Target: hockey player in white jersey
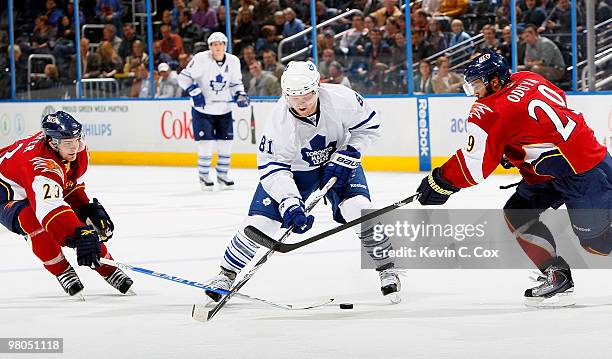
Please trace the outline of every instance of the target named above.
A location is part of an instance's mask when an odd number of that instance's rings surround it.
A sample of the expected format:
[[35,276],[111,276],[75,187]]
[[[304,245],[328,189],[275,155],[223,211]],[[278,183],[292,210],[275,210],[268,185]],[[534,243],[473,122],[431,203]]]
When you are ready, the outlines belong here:
[[[359,94],[344,86],[331,84],[320,85],[320,76],[313,62],[289,62],[281,78],[282,96],[272,110],[259,145],[257,157],[260,181],[255,193],[246,219],[226,248],[221,265],[221,271],[209,284],[224,289],[230,289],[237,275],[255,255],[258,245],[249,240],[244,233],[244,228],[250,224],[271,237],[282,227],[287,229],[294,224],[294,232],[304,233],[312,227],[314,220],[312,215],[305,213],[304,200],[314,191],[335,176],[338,180],[326,196],[331,204],[334,221],[342,223],[361,217],[361,210],[372,208],[367,182],[360,162],[361,154],[379,135],[380,119]],[[372,225],[356,228],[357,234],[379,272],[382,293],[394,302],[399,302],[400,281],[392,259],[386,256],[374,256],[374,248],[392,249],[388,237],[378,241],[373,239]],[[216,302],[222,297],[218,293],[206,292]]]
[[234,55],[226,52],[227,37],[222,33],[216,32],[210,35],[208,39],[209,50],[196,54],[188,65],[179,75],[179,85],[190,95],[192,102],[192,119],[194,139],[197,143],[199,180],[203,190],[213,190],[214,184],[209,175],[212,158],[213,145],[216,141],[218,158],[216,169],[218,183],[222,189],[233,187],[234,181],[227,177],[230,165],[233,136],[233,123],[231,111],[231,102],[235,102],[240,108],[249,106],[250,101],[244,89],[239,59]]

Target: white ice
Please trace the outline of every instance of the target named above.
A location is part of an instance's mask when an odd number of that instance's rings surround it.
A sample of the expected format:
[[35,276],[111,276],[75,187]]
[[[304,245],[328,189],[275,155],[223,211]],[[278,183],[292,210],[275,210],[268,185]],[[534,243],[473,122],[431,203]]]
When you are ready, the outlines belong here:
[[[0,228],[0,337],[64,337],[64,355],[14,355],[0,354],[0,358],[329,358],[612,358],[612,283],[610,270],[574,270],[577,304],[574,308],[541,310],[525,308],[521,293],[530,285],[529,270],[411,270],[403,280],[403,303],[391,306],[380,294],[377,273],[360,269],[360,245],[351,230],[289,254],[275,254],[243,289],[244,293],[280,302],[306,304],[325,298],[336,298],[336,304],[309,311],[284,311],[235,299],[210,322],[201,324],[190,317],[191,306],[204,300],[203,291],[136,273],[129,273],[134,279],[137,296],[120,296],[92,270],[76,268],[85,286],[86,302],[81,302],[66,296],[55,279],[47,273],[21,237]],[[235,169],[232,173],[237,183],[235,191],[201,193],[194,168],[119,167],[95,166],[90,169],[88,192],[106,206],[116,225],[115,237],[107,244],[117,260],[171,274],[202,281],[216,274],[225,246],[246,213],[257,179],[256,171]],[[367,173],[375,205],[382,206],[407,197],[417,186],[423,174]],[[500,208],[512,191],[499,191],[496,186],[514,181],[513,176],[493,176],[477,188],[460,191],[449,203],[454,207]],[[333,226],[328,209],[321,204],[316,210],[315,233]],[[354,302],[355,310],[339,310],[337,303]],[[71,263],[77,262],[70,250],[66,250]]]

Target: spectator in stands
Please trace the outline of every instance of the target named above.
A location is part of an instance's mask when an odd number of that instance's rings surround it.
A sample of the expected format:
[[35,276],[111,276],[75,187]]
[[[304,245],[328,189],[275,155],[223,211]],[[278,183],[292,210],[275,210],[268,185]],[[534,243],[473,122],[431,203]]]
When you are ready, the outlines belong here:
[[123,59],[127,58],[133,50],[133,43],[136,41],[140,41],[141,45],[145,45],[144,39],[140,36],[136,34],[134,27],[132,23],[125,23],[123,26],[123,35],[121,39],[121,44],[119,45],[118,52],[119,56]]
[[427,32],[429,28],[430,23],[428,19],[428,15],[423,9],[420,9],[416,10],[413,17],[414,21],[411,25],[414,30],[421,30],[425,32]]
[[395,34],[395,38],[393,46],[391,46],[392,58],[390,66],[385,73],[385,82],[388,86],[388,88],[394,92],[405,92],[407,89],[407,62],[406,39],[404,34],[400,32]]
[[390,47],[382,39],[382,34],[380,28],[374,28],[368,33],[370,42],[365,45],[365,53],[369,61],[369,69],[368,78],[366,82],[367,87],[372,86],[374,93],[382,93],[383,80],[385,71],[388,69],[391,62],[392,55]]
[[152,48],[153,56],[153,64],[156,68],[159,64],[164,62],[167,63],[171,63],[173,60],[171,56],[163,51],[162,48],[161,41],[159,40],[153,42],[153,50]]
[[[497,8],[495,12],[496,16],[496,23],[497,29],[502,29],[510,24],[511,4],[512,0],[502,0],[501,5]],[[516,13],[517,19],[520,15],[520,8],[516,6]]]
[[57,6],[56,0],[47,0],[46,3],[46,8],[47,10],[45,14],[47,17],[49,26],[54,27],[58,27],[63,16],[63,14],[62,10],[58,9]]
[[150,95],[150,81],[148,68],[143,64],[142,64],[137,67],[136,72],[136,77],[133,82],[131,87],[129,96],[135,98],[148,98]]
[[30,40],[31,46],[31,52],[39,54],[48,54],[55,43],[56,29],[50,26],[49,25],[47,16],[43,15],[36,18],[35,22],[35,26],[33,34]]
[[[283,30],[283,37],[286,38],[298,33],[304,30],[304,25],[301,20],[296,18],[296,12],[291,8],[287,8],[283,11],[285,18],[285,22]],[[287,54],[303,47],[306,43],[305,38],[302,37],[290,42],[287,47]]]
[[498,39],[497,40],[495,29],[493,25],[487,24],[482,29],[483,36],[484,42],[478,45],[477,50],[481,52],[487,50],[498,51],[501,46]]
[[435,12],[436,12],[439,6],[440,2],[440,0],[423,0],[421,3],[421,9],[425,11],[425,13],[431,15]]
[[433,53],[432,46],[425,40],[424,36],[424,32],[421,30],[414,30],[411,32],[412,54],[412,59],[413,63],[417,62],[432,55]]
[[162,12],[162,18],[158,33],[153,37],[157,38],[161,38],[162,37],[161,30],[161,26],[166,25],[171,29],[171,32],[175,32],[175,31],[172,26],[172,11],[167,9]]
[[435,93],[456,93],[461,91],[464,81],[463,76],[453,72],[449,72],[450,64],[449,60],[446,56],[441,56],[436,60],[436,64],[438,69],[437,75],[433,77],[432,82],[432,88]]
[[441,0],[437,10],[433,15],[436,16],[446,16],[452,18],[456,18],[466,13],[468,6],[468,0]]
[[226,32],[226,9],[224,5],[219,5],[221,6],[218,6],[216,14],[217,14],[217,26],[213,28],[210,32],[210,33],[217,32],[221,32],[227,35]]
[[250,81],[248,93],[249,96],[280,96],[281,90],[278,78],[271,73],[267,71],[262,70],[262,63],[256,60],[250,63],[249,67],[249,71],[252,77]]
[[315,11],[317,22],[318,23],[328,20],[330,17],[328,14],[327,10],[328,10],[327,6],[322,1],[318,0],[316,1],[315,2]]
[[[558,0],[556,5],[551,11],[549,15],[542,25],[538,30],[538,32],[543,32],[547,30],[554,33],[569,33],[571,29],[571,17],[570,0]],[[577,14],[577,18],[582,17]],[[577,12],[581,10],[578,7]]]
[[233,35],[232,41],[233,45],[233,49],[235,53],[240,53],[240,52],[244,46],[253,45],[253,47],[258,36],[258,29],[253,20],[252,10],[248,7],[246,7],[239,11],[240,19],[238,25]]
[[277,41],[278,41],[282,40],[283,36],[285,20],[284,12],[279,10],[274,13],[273,20],[273,25],[275,26],[277,37]]
[[329,76],[323,82],[342,85],[352,89],[351,84],[348,78],[344,75],[342,67],[340,63],[335,61],[328,66],[329,72]]
[[248,87],[252,76],[249,70],[249,66],[252,62],[256,61],[256,53],[254,48],[251,44],[242,48],[241,64],[241,68],[243,83],[245,87],[245,91],[249,92],[248,91]]
[[528,24],[532,24],[536,25],[536,29],[542,25],[546,18],[546,14],[542,8],[538,7],[535,0],[524,0],[524,4],[521,7],[521,14],[517,18],[520,27],[521,23],[524,26]]
[[403,14],[397,6],[396,7],[397,1],[395,0],[383,0],[383,6],[379,9],[371,14],[376,20],[376,26],[380,27],[384,26],[387,19],[392,17],[397,18]]
[[597,0],[596,5],[596,13],[595,17],[596,19],[596,23],[600,23],[612,18],[612,11],[611,7],[612,5],[608,4],[608,0]]
[[561,79],[565,73],[565,63],[558,47],[549,39],[538,35],[536,25],[530,24],[525,29],[522,34],[522,39],[526,42],[525,63],[523,66],[519,66],[520,70],[528,70],[539,74],[551,81],[557,81]]
[[69,64],[70,56],[76,53],[75,39],[75,35],[69,22],[68,17],[64,16],[60,25],[60,31],[52,51],[53,56],[55,57],[56,63],[59,73],[63,79],[67,79],[69,75]]
[[271,25],[264,25],[261,30],[261,37],[257,39],[255,46],[257,54],[265,50],[271,50],[276,52],[278,47],[276,32],[275,26]]
[[364,24],[364,17],[362,12],[358,11],[352,17],[352,28],[347,31],[342,35],[339,48],[345,55],[349,54],[349,49],[355,46],[358,40],[366,38],[368,31]]
[[122,18],[124,10],[120,0],[98,0],[95,10],[96,17],[98,17],[101,22],[106,24],[111,23],[115,26],[116,29],[122,29]]
[[329,65],[336,60],[335,58],[335,54],[333,49],[327,48],[328,49],[324,49],[321,56],[321,60],[317,63],[318,69],[322,77],[328,77],[330,76],[329,71]]
[[123,64],[121,59],[116,52],[110,42],[104,41],[99,44],[98,53],[100,57],[100,62],[101,78],[112,78],[118,73],[122,71]]
[[106,24],[103,29],[103,33],[102,40],[103,41],[109,42],[117,53],[119,53],[119,51],[122,41],[122,39],[117,36],[116,35],[116,27],[112,24]]
[[123,70],[124,73],[130,76],[134,76],[137,67],[141,64],[145,64],[145,66],[148,66],[148,54],[144,50],[144,44],[139,40],[135,40],[132,44],[132,53],[125,58],[125,64]]
[[[15,69],[15,73],[14,73],[17,92],[23,92],[26,88],[28,83],[27,74],[27,60],[25,55],[24,57],[20,46],[15,44],[13,46]],[[8,47],[6,51],[10,51],[10,47]],[[4,78],[8,78],[8,76],[1,76]]]
[[427,41],[431,44],[433,53],[437,53],[446,49],[447,47],[446,35],[442,32],[440,23],[436,18],[432,18],[429,24],[429,29],[427,36]]
[[178,30],[179,16],[184,12],[182,11],[186,10],[185,4],[183,0],[174,0],[174,6],[172,10],[171,11],[171,21],[172,31],[176,33]]
[[155,96],[153,97],[160,98],[175,98],[181,96],[182,90],[178,83],[178,77],[177,73],[171,70],[169,65],[165,63],[161,63],[158,67],[159,78],[156,82]]
[[336,45],[335,36],[335,32],[331,29],[326,29],[323,34],[323,38],[322,42],[318,42],[319,47],[320,45],[321,51],[325,49],[330,49],[334,52],[336,56],[340,56],[344,55],[340,48]]
[[364,25],[367,30],[368,31],[369,31],[373,28],[376,27],[377,20],[371,15],[367,15],[364,19]]
[[[450,47],[468,40],[471,38],[464,30],[464,26],[462,20],[456,19],[451,22],[451,28],[452,32],[449,43],[449,47]],[[468,51],[471,52],[471,50]]]
[[[257,25],[274,24],[274,16],[275,12],[279,9],[279,5],[278,1],[274,0],[258,0],[254,6],[253,11],[253,15],[254,21]],[[282,33],[282,31],[279,31],[278,34]]]
[[[90,41],[86,38],[81,38],[80,43],[80,49],[81,71],[81,77],[86,79],[89,78],[95,78],[99,77],[100,73],[100,56],[96,53],[90,51]],[[71,78],[76,78],[76,66],[73,70],[74,72]]]
[[183,42],[180,36],[172,33],[169,25],[163,24],[160,29],[162,35],[161,44],[160,42],[162,52],[167,53],[172,59],[176,60],[178,57],[178,55],[184,52],[183,46]]
[[510,25],[508,25],[503,28],[502,33],[502,39],[503,41],[499,49],[499,51],[506,60],[508,64],[512,64],[512,43],[511,38],[512,38]]
[[384,29],[384,34],[383,39],[389,46],[393,46],[395,43],[395,36],[398,32],[397,20],[394,18],[388,18],[385,24]]
[[424,59],[419,61],[419,73],[414,77],[413,82],[413,92],[418,94],[427,93],[433,93],[432,82],[431,73],[432,75],[431,64]]
[[202,31],[200,26],[192,21],[191,11],[185,8],[179,16],[178,21],[178,35],[182,38],[184,42],[188,41],[193,44],[194,43],[202,40]]
[[61,86],[61,82],[59,80],[59,74],[57,66],[54,64],[46,64],[44,70],[44,75],[36,77],[34,80],[35,81],[34,86],[35,89],[44,89],[57,87]]
[[193,13],[192,17],[192,21],[200,26],[204,32],[210,32],[217,27],[218,23],[217,16],[216,12],[210,6],[208,0],[200,0],[198,4],[197,10]]
[[277,60],[276,50],[275,52],[269,49],[263,51],[263,69],[271,73],[278,79],[280,79],[284,70],[284,68]]
[[[69,23],[73,24],[75,23],[74,18],[74,0],[68,0],[66,3],[66,15],[69,19]],[[80,26],[84,26],[82,25],[85,24],[85,17],[82,10],[79,9],[78,14],[79,12],[79,22]]]
[[253,14],[254,6],[256,2],[256,0],[239,0],[240,6],[236,14],[235,20],[235,24],[233,24],[237,27],[240,24],[243,13],[241,12],[244,10],[249,10],[251,11],[251,15]]
[[179,55],[177,68],[176,70],[177,74],[180,74],[181,71],[186,68],[189,63],[193,57],[191,54],[188,54],[184,53]]

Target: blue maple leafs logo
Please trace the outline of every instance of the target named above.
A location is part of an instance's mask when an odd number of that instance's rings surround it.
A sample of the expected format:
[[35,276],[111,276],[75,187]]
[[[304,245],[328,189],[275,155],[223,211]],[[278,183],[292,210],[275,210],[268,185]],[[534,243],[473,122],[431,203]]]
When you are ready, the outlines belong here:
[[329,160],[331,155],[336,149],[337,142],[333,141],[326,145],[326,137],[318,134],[309,141],[310,148],[301,148],[302,159],[310,165],[308,166],[320,166],[324,164]]
[[225,87],[227,81],[224,81],[223,75],[219,74],[215,77],[215,80],[211,80],[210,82],[210,86],[213,91],[215,91],[215,95],[222,91]]

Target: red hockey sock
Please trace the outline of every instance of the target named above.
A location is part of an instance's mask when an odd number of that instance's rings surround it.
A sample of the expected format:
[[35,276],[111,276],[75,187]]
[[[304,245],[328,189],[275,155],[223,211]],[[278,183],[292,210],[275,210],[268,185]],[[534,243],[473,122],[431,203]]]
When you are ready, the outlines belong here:
[[[95,269],[101,276],[106,277],[113,273],[115,271],[116,267],[111,266],[107,265],[103,265]],[[101,253],[100,257],[112,260],[113,258],[108,251],[108,250],[104,243],[101,243]]]

